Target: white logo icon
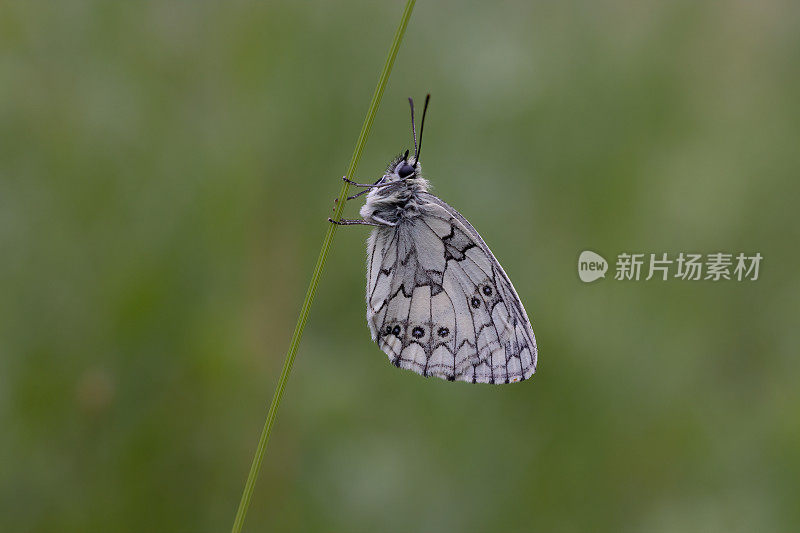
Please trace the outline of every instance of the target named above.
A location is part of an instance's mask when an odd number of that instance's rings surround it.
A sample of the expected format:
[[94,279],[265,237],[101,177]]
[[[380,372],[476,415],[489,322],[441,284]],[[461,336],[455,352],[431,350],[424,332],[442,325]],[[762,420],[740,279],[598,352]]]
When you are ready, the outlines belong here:
[[581,280],[587,283],[592,282],[600,278],[604,278],[605,274],[608,269],[608,262],[601,256],[594,252],[586,250],[581,253],[578,260],[578,274]]

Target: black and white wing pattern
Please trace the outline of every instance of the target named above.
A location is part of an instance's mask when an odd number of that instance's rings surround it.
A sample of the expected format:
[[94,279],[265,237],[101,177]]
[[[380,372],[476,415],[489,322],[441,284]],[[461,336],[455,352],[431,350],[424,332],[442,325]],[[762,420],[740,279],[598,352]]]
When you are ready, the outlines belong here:
[[504,271],[476,230],[453,208],[429,193],[422,193],[418,216],[404,220],[396,226],[375,228],[368,241],[367,290],[367,319],[373,339],[396,366],[414,371],[422,375],[469,382],[502,384],[527,379],[536,371],[537,347],[531,325],[520,299]]

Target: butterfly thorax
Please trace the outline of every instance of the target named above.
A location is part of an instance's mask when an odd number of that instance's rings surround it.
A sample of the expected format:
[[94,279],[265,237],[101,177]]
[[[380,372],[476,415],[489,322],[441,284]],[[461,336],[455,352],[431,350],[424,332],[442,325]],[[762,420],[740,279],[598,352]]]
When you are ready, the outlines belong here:
[[[419,207],[422,203],[420,195],[428,191],[429,183],[425,178],[421,177],[419,170],[415,171],[413,175],[405,178],[400,178],[395,170],[396,164],[393,169],[392,165],[378,183],[379,187],[375,187],[367,196],[366,202],[359,212],[366,221],[377,224],[390,225],[397,225],[403,221],[419,216]],[[417,170],[420,165],[416,165]]]

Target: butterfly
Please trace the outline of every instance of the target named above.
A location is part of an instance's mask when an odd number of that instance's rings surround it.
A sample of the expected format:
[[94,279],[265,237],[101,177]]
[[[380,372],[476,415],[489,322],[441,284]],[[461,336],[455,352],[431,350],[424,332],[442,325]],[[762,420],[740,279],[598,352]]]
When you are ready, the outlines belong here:
[[366,194],[366,202],[360,210],[361,220],[328,220],[339,225],[374,225],[367,243],[367,320],[372,338],[395,366],[413,371],[424,376],[433,376],[453,381],[501,384],[522,381],[532,376],[537,366],[537,345],[529,318],[508,276],[475,228],[455,209],[428,191],[430,184],[422,175],[419,159],[424,126],[430,95],[427,95],[417,144],[413,99],[409,98],[415,154],[411,157],[408,150],[393,160],[382,177],[372,184],[362,184],[342,179],[365,190],[346,199],[351,200]]

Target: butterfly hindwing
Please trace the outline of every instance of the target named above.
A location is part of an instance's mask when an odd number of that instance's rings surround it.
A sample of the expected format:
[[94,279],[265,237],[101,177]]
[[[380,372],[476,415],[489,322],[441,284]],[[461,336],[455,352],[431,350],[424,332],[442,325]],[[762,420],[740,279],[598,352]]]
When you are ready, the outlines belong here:
[[527,315],[508,277],[474,228],[454,209],[432,195],[424,193],[425,202],[419,206],[419,215],[394,226],[377,227],[368,241],[367,292],[367,317],[372,336],[393,364],[423,375],[470,382],[505,383],[527,379],[536,369],[536,343]]

